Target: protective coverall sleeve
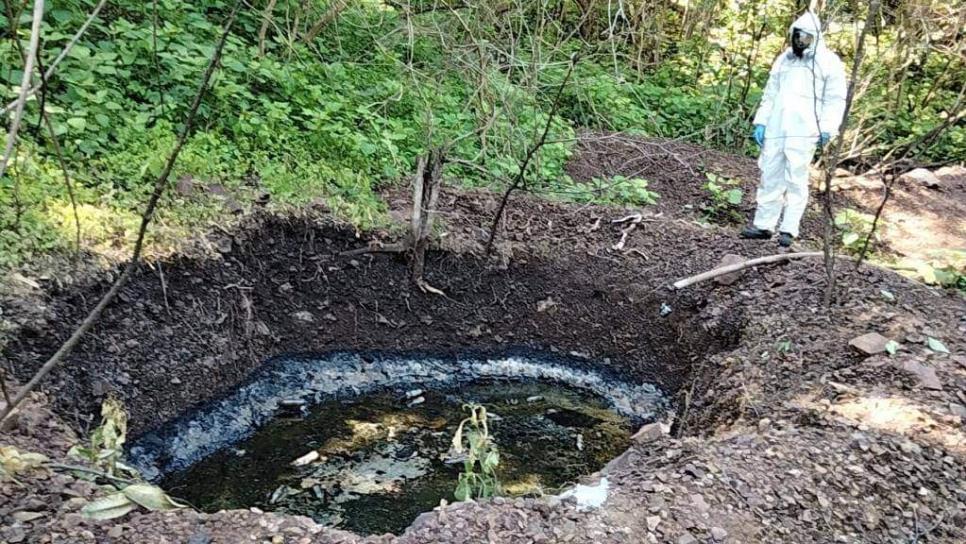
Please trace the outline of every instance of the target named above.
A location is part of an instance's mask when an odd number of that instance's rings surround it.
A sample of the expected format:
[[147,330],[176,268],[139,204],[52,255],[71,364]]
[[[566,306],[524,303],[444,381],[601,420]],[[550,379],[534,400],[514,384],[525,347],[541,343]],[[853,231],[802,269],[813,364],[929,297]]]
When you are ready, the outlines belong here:
[[821,132],[827,132],[833,138],[838,134],[845,107],[847,91],[847,81],[844,66],[840,59],[833,55],[826,62],[825,72],[826,76],[823,95],[821,103],[820,124]]
[[774,103],[779,91],[779,71],[784,53],[775,60],[770,71],[769,77],[762,95],[761,101],[758,109],[753,121],[753,125],[767,125]]

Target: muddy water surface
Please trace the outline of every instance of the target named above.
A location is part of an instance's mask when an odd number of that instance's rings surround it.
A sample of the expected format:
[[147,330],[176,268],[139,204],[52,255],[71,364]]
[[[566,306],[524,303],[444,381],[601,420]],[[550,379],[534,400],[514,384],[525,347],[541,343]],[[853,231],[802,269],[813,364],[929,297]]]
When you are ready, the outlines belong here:
[[[206,511],[255,506],[265,510],[308,516],[323,524],[367,534],[400,533],[421,513],[430,510],[444,500],[453,501],[453,492],[462,463],[448,454],[452,438],[460,420],[468,415],[461,407],[467,403],[480,403],[488,408],[490,429],[501,454],[499,473],[505,495],[553,493],[582,475],[595,472],[629,445],[630,421],[609,409],[605,400],[558,384],[490,381],[451,390],[369,394],[349,400],[322,402],[300,417],[277,417],[248,439],[214,453],[185,470],[170,474],[160,483],[171,493]],[[292,461],[313,459],[297,467]]]

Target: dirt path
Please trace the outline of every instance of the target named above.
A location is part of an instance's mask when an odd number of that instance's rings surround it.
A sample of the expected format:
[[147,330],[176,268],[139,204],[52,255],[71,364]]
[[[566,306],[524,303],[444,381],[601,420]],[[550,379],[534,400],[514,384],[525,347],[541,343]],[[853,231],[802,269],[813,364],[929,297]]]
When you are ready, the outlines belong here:
[[[745,271],[733,284],[706,283],[676,294],[666,288],[670,281],[714,267],[727,252],[750,257],[775,253],[774,245],[738,240],[732,227],[701,226],[683,204],[696,198],[702,172],[653,177],[666,215],[629,232],[623,251],[613,249],[624,226],[610,223],[626,211],[521,198],[511,204],[498,260],[488,262],[477,256],[498,197],[488,193],[445,193],[442,247],[427,263],[429,283],[447,292],[448,298],[420,293],[407,285],[405,261],[387,254],[345,258],[338,253],[366,242],[317,218],[257,217],[233,234],[222,255],[163,263],[164,278],[145,267],[63,369],[46,384],[52,404],[39,397],[24,410],[16,427],[0,431],[0,442],[61,457],[105,394],[116,391],[129,405],[135,430],[143,430],[239,382],[269,354],[334,348],[484,350],[517,345],[581,352],[641,379],[656,379],[678,399],[677,438],[655,435],[631,448],[605,469],[610,497],[600,510],[580,511],[571,502],[548,498],[451,505],[423,515],[402,537],[360,537],[319,527],[307,520],[252,512],[132,514],[117,523],[84,521],[77,512],[95,486],[64,475],[42,475],[0,485],[0,538],[10,542],[621,542],[963,542],[966,538],[966,302],[959,296],[933,290],[874,267],[853,271],[843,261],[837,303],[830,312],[822,308],[823,274],[820,262],[802,262]],[[103,281],[59,293],[48,281],[40,289],[2,302],[5,320],[20,330],[4,350],[4,361],[22,379],[64,336],[104,286]],[[898,354],[865,356],[849,346],[850,339],[874,331],[900,343]],[[640,161],[624,149],[592,148],[597,157]],[[663,163],[646,158],[648,168],[672,173],[682,165],[673,157]],[[942,340],[950,355],[927,349],[927,338]],[[400,213],[409,205],[401,196],[390,203]],[[718,154],[703,152],[707,160],[731,164]],[[670,317],[659,317],[662,303],[673,308]],[[293,314],[311,312],[311,324]],[[747,169],[748,161],[737,161],[731,168]]]

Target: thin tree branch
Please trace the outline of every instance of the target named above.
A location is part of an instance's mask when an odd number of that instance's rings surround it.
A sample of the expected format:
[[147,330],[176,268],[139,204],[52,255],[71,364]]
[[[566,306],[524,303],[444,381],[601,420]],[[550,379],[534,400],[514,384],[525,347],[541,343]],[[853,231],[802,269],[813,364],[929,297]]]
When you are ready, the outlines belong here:
[[846,101],[841,124],[831,153],[825,165],[823,208],[826,216],[826,221],[823,239],[823,251],[827,282],[824,301],[826,309],[831,306],[835,288],[835,249],[833,239],[835,226],[834,221],[831,185],[840,157],[844,140],[843,136],[848,126],[849,114],[853,100],[858,72],[863,60],[865,40],[869,29],[873,27],[878,16],[880,5],[880,0],[872,0],[864,26],[859,36],[846,95]]
[[342,11],[348,7],[348,0],[333,0],[332,4],[326,11],[308,31],[303,38],[306,43],[311,43],[323,29],[327,25],[337,18]]
[[673,289],[681,289],[688,286],[751,267],[763,264],[775,263],[793,259],[820,257],[824,256],[824,252],[802,252],[798,253],[785,253],[752,259],[738,263],[721,267],[699,274],[676,281],[673,285]]
[[65,186],[68,194],[72,209],[75,227],[75,239],[74,244],[75,256],[80,253],[81,235],[81,229],[76,197],[73,188],[66,160],[55,130],[45,106],[48,92],[46,79],[44,75],[45,70],[42,61],[42,56],[38,50],[37,60],[38,70],[41,80],[40,89],[40,115],[38,121],[38,131],[41,121],[46,125],[52,145],[57,156],[63,175]]
[[162,171],[156,179],[153,192],[144,211],[131,259],[120,276],[70,337],[18,392],[12,403],[6,405],[0,415],[0,423],[18,406],[49,372],[55,368],[76,346],[80,340],[93,326],[104,310],[114,299],[133,273],[139,262],[147,229],[153,217],[155,210],[167,184],[168,179],[180,152],[192,130],[192,126],[209,83],[218,65],[226,42],[243,1],[238,0],[227,19],[223,32],[203,76],[178,138]]
[[[856,270],[861,265],[867,255],[870,244],[878,226],[883,211],[892,193],[892,188],[898,177],[897,165],[906,159],[919,144],[924,144],[928,147],[932,141],[936,140],[943,132],[961,119],[966,115],[966,110],[959,109],[963,99],[962,92],[956,105],[952,110],[958,114],[950,114],[945,121],[907,146],[904,154],[889,163],[888,167],[891,172],[891,177],[885,184],[885,191],[882,199],[877,209],[869,232],[865,238],[862,249],[856,262]],[[963,89],[966,90],[966,84]]]
[[486,255],[491,253],[496,233],[504,211],[511,194],[523,181],[529,164],[536,153],[544,144],[560,102],[563,91],[569,81],[577,61],[577,55],[573,55],[564,78],[557,90],[548,115],[547,121],[539,138],[528,150],[514,179],[504,194],[495,215],[486,246]]
[[15,102],[14,111],[14,117],[7,136],[6,145],[0,164],[0,179],[2,179],[17,142],[17,136],[23,116],[24,109],[27,98],[38,47],[41,30],[41,25],[44,9],[44,0],[35,0],[34,5],[30,39],[27,53],[25,57],[19,97]]
[[273,11],[278,0],[269,0],[262,14],[263,21],[258,34],[258,43],[259,57],[264,56],[265,52],[265,43],[268,30],[271,25],[273,17]]

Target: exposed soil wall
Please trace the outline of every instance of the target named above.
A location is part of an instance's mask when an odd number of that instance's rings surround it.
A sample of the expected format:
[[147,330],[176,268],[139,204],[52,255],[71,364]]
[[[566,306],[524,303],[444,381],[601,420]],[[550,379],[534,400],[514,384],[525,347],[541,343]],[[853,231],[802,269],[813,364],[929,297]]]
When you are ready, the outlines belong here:
[[[674,296],[641,279],[633,263],[619,264],[575,251],[571,254],[520,255],[502,269],[471,253],[435,252],[428,257],[428,282],[446,292],[445,297],[420,292],[408,284],[406,260],[393,255],[340,256],[343,251],[358,248],[362,243],[349,231],[303,219],[263,217],[232,237],[230,251],[208,259],[185,259],[142,269],[123,291],[120,298],[47,385],[64,416],[93,413],[104,395],[113,391],[127,403],[135,430],[145,429],[231,388],[268,358],[281,354],[351,349],[455,353],[460,351],[501,352],[516,346],[577,356],[608,366],[630,380],[654,382],[672,394],[685,382],[692,362],[735,342],[740,312],[710,328],[694,319],[695,301]],[[66,326],[44,330],[27,330],[7,347],[7,356],[22,380],[71,332]],[[107,284],[99,284],[79,292],[54,295],[49,304],[47,322],[76,323]],[[661,303],[674,308],[670,316],[660,316]]]

